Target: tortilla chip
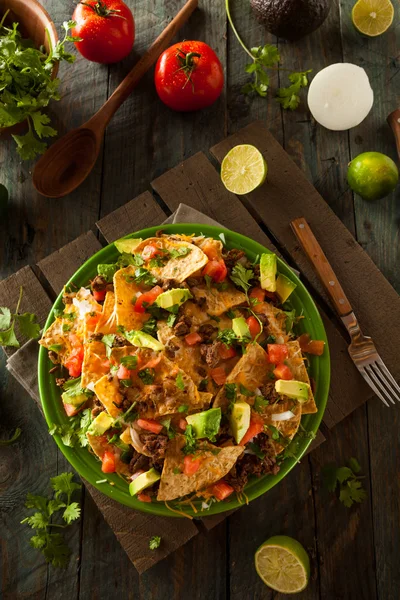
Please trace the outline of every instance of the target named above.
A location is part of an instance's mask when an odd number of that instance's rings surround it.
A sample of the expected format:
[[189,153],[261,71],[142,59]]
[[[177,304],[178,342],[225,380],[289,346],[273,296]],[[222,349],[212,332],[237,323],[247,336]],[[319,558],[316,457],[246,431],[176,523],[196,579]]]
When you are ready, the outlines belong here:
[[165,280],[173,280],[180,284],[189,277],[204,267],[209,260],[202,250],[195,245],[187,242],[174,239],[170,237],[155,238],[149,238],[143,241],[135,250],[135,254],[140,254],[148,244],[154,244],[167,251],[175,250],[179,250],[184,248],[190,250],[188,254],[175,258],[170,258],[164,266],[160,266],[148,267],[149,271],[158,279]]
[[114,279],[115,305],[116,319],[117,325],[125,327],[128,331],[133,330],[140,330],[145,322],[150,318],[150,314],[135,312],[132,301],[136,293],[140,291],[139,287],[133,280],[135,273],[135,267],[131,265],[127,267],[115,272]]
[[210,443],[202,441],[199,445],[199,450],[195,453],[203,458],[202,462],[198,470],[195,474],[189,476],[181,472],[183,468],[184,455],[182,449],[185,444],[185,437],[181,435],[177,435],[174,439],[169,441],[168,445],[158,493],[157,500],[162,501],[169,501],[186,495],[193,492],[198,492],[205,489],[225,476],[231,469],[244,450],[244,446],[231,446],[223,448],[218,448]]
[[[295,436],[300,424],[302,412],[301,404],[291,399],[287,398],[278,404],[272,404],[265,407],[262,415],[265,425],[273,425],[286,439],[291,440]],[[294,414],[293,418],[283,421],[272,420],[271,415],[285,412],[291,410]],[[271,443],[274,445],[277,455],[285,448],[278,442],[271,439]]]
[[201,358],[199,345],[188,346],[182,337],[175,336],[173,329],[166,324],[166,322],[159,321],[157,334],[159,341],[168,347],[169,343],[174,349],[175,355],[173,359],[173,362],[192,378],[197,387],[204,378],[198,371],[199,366],[201,368],[203,364]]
[[[293,374],[293,379],[306,383],[310,385],[310,380],[305,365],[300,346],[298,341],[292,341],[287,343],[289,354],[288,358],[286,362]],[[308,401],[305,403],[301,404],[302,414],[310,414],[318,412],[313,393],[310,386]]]
[[268,320],[268,324],[265,329],[266,335],[273,335],[276,339],[276,343],[286,343],[290,336],[286,332],[286,320],[287,316],[285,312],[277,308],[270,303],[265,302],[255,304],[253,307],[254,312],[265,315]]
[[108,413],[115,418],[119,416],[123,411],[117,407],[122,403],[123,399],[121,392],[119,390],[119,380],[115,376],[110,382],[107,375],[103,375],[94,385],[94,392]]
[[109,365],[106,353],[106,347],[102,341],[92,341],[84,344],[84,358],[82,368],[82,388],[88,388],[93,390],[93,384],[95,383],[104,375],[109,372]]
[[118,455],[119,450],[115,446],[108,444],[107,439],[103,436],[95,436],[87,433],[87,438],[90,445],[94,453],[98,457],[102,460],[104,453],[108,451],[115,455],[115,471],[116,473],[130,477],[131,474],[129,469],[129,465],[123,462]]
[[209,289],[204,285],[195,286],[191,288],[191,292],[197,301],[205,298],[205,303],[201,308],[202,313],[214,316],[219,316],[232,308],[240,305],[246,302],[246,297],[244,293],[239,291],[232,285],[229,283],[227,289],[219,290],[213,286]]
[[114,292],[108,291],[106,295],[103,305],[102,312],[96,326],[95,331],[96,333],[100,332],[104,334],[115,334],[117,325],[116,319],[115,302],[115,296]]

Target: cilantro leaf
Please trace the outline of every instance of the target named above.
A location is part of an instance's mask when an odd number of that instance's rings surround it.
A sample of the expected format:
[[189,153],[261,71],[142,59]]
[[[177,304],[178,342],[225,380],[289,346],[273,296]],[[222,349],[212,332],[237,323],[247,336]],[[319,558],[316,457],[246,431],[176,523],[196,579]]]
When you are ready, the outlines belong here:
[[99,264],[97,265],[97,269],[98,275],[99,275],[105,279],[107,283],[112,283],[113,279],[113,277],[118,268],[116,264]]
[[193,426],[188,424],[184,432],[185,440],[185,445],[182,449],[183,454],[187,455],[188,454],[193,454],[195,451],[197,447],[197,442],[195,437],[194,434]]
[[0,307],[0,330],[8,329],[10,327],[11,323],[11,311],[6,307]]
[[237,287],[241,288],[245,292],[246,296],[248,291],[251,286],[250,281],[255,276],[254,271],[250,269],[246,269],[244,266],[239,263],[237,263],[233,268],[230,275],[230,278]]
[[143,332],[153,336],[154,338],[157,330],[157,320],[155,317],[151,317],[143,326],[141,330]]
[[289,80],[291,81],[291,85],[287,87],[278,89],[277,94],[277,100],[282,106],[285,109],[295,110],[298,106],[300,102],[299,94],[300,90],[308,85],[308,80],[307,76],[312,70],[308,70],[303,72],[294,72],[289,75]]
[[16,316],[21,334],[31,339],[37,339],[40,335],[40,331],[41,327],[39,323],[37,323],[37,318],[35,314],[29,313],[25,313],[20,315],[16,315]]
[[81,489],[81,485],[73,482],[73,473],[63,473],[50,479],[52,488],[56,493],[56,499],[62,494],[66,494],[69,498],[74,490]]
[[79,518],[81,513],[81,509],[78,503],[76,502],[72,502],[67,506],[62,515],[67,524],[69,524],[73,521]]
[[152,550],[158,549],[161,543],[161,537],[159,536],[152,536],[154,537],[150,538],[149,544],[149,548]]
[[129,355],[121,358],[121,364],[130,370],[136,369],[136,368],[138,364],[138,357],[135,355]]
[[20,345],[15,335],[14,328],[14,323],[10,328],[4,331],[0,331],[0,346],[15,347],[19,349]]
[[101,340],[106,347],[106,355],[108,359],[111,355],[112,348],[115,338],[115,334],[107,334],[103,336]]
[[227,346],[229,347],[238,342],[238,339],[233,329],[223,329],[219,331],[216,339],[222,342]]
[[[0,346],[9,346],[18,348],[20,345],[14,331],[15,323],[18,321],[21,334],[31,339],[35,339],[39,336],[40,330],[40,326],[37,322],[37,316],[31,313],[19,314],[19,309],[22,299],[23,289],[21,285],[17,304],[14,315],[7,307],[0,307]],[[0,45],[0,59],[1,57],[1,43]],[[1,101],[0,103],[0,115],[1,113]]]
[[192,251],[191,248],[187,247],[182,247],[178,249],[173,249],[169,250],[169,254],[172,259],[179,258],[186,256]]
[[139,267],[135,270],[135,274],[134,278],[136,283],[142,283],[147,286],[153,286],[157,283],[157,279],[145,268],[141,267]]
[[[339,487],[339,500],[347,507],[351,507],[354,502],[360,503],[366,498],[367,494],[360,481],[361,477],[357,475],[361,468],[356,458],[351,458],[348,462],[349,466],[337,467],[333,464],[326,465],[322,471],[322,478],[323,486],[330,491],[335,492]],[[350,467],[353,466],[355,471]]]
[[151,385],[153,382],[155,377],[155,373],[154,369],[150,368],[146,368],[139,371],[138,374],[139,377],[145,385]]
[[352,457],[348,460],[348,464],[349,468],[353,471],[353,473],[357,474],[361,471],[361,467],[357,459],[353,457]]
[[183,378],[182,373],[179,372],[177,376],[175,381],[176,383],[176,387],[180,390],[182,391],[185,390],[185,384]]

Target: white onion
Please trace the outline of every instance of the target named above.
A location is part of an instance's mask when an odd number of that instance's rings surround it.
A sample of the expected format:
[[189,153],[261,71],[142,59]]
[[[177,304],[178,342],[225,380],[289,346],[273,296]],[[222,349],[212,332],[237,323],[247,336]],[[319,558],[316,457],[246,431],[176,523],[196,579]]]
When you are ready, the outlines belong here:
[[255,391],[255,395],[257,396],[261,396],[263,395],[260,389],[258,388],[256,388]]
[[277,344],[281,344],[285,343],[285,341],[283,337],[284,336],[277,336],[275,342]]
[[205,502],[202,502],[201,507],[202,505],[202,509],[209,509],[210,507],[210,505]]
[[372,108],[374,96],[368,77],[364,69],[352,63],[337,63],[328,66],[317,73],[310,85],[308,95],[308,104],[311,112],[316,121],[328,129],[337,131],[342,130],[347,130],[360,124],[366,117]]
[[272,414],[271,416],[271,420],[274,421],[283,421],[288,420],[296,416],[295,415],[292,411],[291,411],[290,410],[280,413]]
[[94,388],[95,382],[91,381],[91,383],[90,381],[86,387],[86,389],[88,389],[93,392],[95,391]]
[[146,456],[152,456],[149,453],[144,451],[144,445],[140,438],[138,430],[136,429],[134,424],[131,423],[130,426],[131,444],[138,453],[143,454]]

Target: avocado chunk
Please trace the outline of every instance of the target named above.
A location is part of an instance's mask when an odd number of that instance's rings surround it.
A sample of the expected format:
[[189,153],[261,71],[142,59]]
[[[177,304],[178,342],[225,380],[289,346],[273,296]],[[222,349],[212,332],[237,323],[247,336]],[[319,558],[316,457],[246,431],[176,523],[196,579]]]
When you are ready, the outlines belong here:
[[148,348],[155,351],[160,351],[164,350],[164,345],[150,335],[146,333],[139,330],[131,330],[123,333],[124,337],[134,345],[134,346],[142,348]]
[[80,406],[87,401],[88,397],[84,392],[75,395],[71,395],[66,392],[62,393],[62,400],[64,404],[68,404],[72,405],[76,407]]
[[278,394],[284,395],[290,398],[297,399],[299,403],[303,403],[308,401],[310,389],[310,384],[302,382],[293,380],[277,380],[275,383],[275,389]]
[[114,419],[104,411],[103,411],[93,420],[89,428],[88,427],[88,432],[90,435],[99,436],[103,435],[112,425],[114,421]]
[[159,480],[160,480],[161,476],[153,467],[150,470],[140,475],[132,481],[129,485],[129,492],[131,496],[133,496],[139,493],[146,488],[149,487]]
[[186,416],[186,422],[193,427],[194,433],[196,438],[207,438],[214,441],[219,430],[221,418],[221,408],[214,408],[198,413]]
[[286,302],[286,301],[297,286],[298,285],[293,282],[283,274],[279,274],[276,283],[276,292],[278,296],[282,303]]
[[275,254],[270,253],[268,254],[262,254],[260,261],[260,280],[261,288],[267,291],[272,292],[276,292],[276,284],[277,262],[277,258]]
[[156,303],[159,307],[169,311],[175,313],[179,307],[181,305],[189,299],[193,297],[190,291],[186,288],[176,288],[164,292],[159,295],[156,300]]
[[235,440],[238,445],[242,439],[247,431],[250,425],[250,421],[251,411],[250,405],[245,402],[237,402],[233,404],[232,409],[229,420],[230,422],[230,427]]
[[244,340],[248,341],[251,340],[251,336],[249,328],[244,317],[237,317],[232,320],[232,328],[235,334],[239,340]]
[[139,238],[135,239],[131,238],[132,239],[127,239],[121,238],[123,239],[116,240],[114,243],[115,246],[120,253],[133,253],[136,248],[143,240]]

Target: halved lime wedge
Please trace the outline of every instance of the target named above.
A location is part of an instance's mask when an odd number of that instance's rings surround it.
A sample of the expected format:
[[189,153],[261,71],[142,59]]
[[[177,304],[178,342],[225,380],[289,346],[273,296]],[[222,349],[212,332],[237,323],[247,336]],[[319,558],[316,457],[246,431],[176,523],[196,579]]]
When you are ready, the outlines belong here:
[[352,21],[357,30],[367,36],[374,37],[382,34],[389,28],[393,21],[394,13],[394,8],[390,0],[358,0],[352,10]]
[[310,561],[307,553],[301,544],[296,540],[287,536],[273,536],[261,545],[255,553],[255,566],[258,574],[267,586],[279,592],[288,594],[303,591],[308,584],[310,572]]
[[267,164],[261,153],[256,147],[247,144],[236,146],[230,150],[223,160],[221,167],[221,178],[226,188],[230,191],[239,195],[243,195],[251,192],[260,186],[265,181],[267,174]]

